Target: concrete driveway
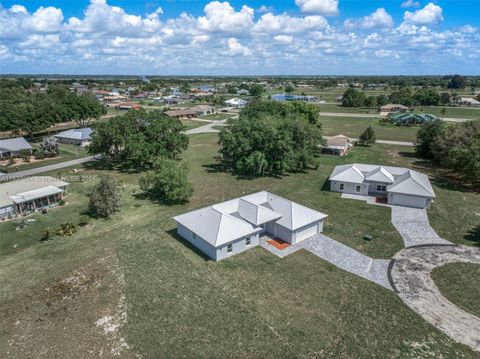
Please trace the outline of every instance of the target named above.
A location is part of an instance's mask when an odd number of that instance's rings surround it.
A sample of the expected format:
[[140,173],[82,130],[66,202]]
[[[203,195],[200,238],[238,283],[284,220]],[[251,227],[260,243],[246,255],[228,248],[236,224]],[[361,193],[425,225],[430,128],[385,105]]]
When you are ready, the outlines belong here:
[[444,245],[452,243],[440,238],[430,225],[429,222],[426,210],[399,206],[391,206],[391,222],[402,237],[406,248],[419,245],[436,244]]

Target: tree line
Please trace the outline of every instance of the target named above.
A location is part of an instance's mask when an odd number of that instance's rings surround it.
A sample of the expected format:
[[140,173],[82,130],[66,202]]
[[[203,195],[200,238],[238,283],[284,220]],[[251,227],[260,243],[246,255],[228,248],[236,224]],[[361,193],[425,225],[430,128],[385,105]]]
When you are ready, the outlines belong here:
[[368,96],[362,91],[351,88],[347,89],[342,98],[342,105],[346,107],[380,107],[389,103],[400,104],[410,107],[417,106],[424,106],[447,105],[451,103],[457,103],[459,100],[459,96],[455,93],[443,92],[439,93],[435,88],[428,88],[428,87],[417,89],[410,87],[402,87],[388,95]]
[[420,157],[432,160],[437,165],[453,170],[461,176],[464,181],[475,186],[480,186],[480,125],[476,122],[469,122],[458,124],[448,124],[440,120],[436,120],[423,126],[417,133],[417,138],[416,153]]
[[98,119],[101,115],[106,113],[106,109],[99,103],[94,95],[90,94],[78,94],[69,90],[66,86],[51,86],[46,92],[32,91],[26,90],[22,87],[16,86],[14,87],[4,87],[0,88],[0,131],[11,131],[16,134],[26,134],[33,138],[34,133],[43,131],[55,124],[69,121],[73,121],[81,127],[87,127],[93,119]]

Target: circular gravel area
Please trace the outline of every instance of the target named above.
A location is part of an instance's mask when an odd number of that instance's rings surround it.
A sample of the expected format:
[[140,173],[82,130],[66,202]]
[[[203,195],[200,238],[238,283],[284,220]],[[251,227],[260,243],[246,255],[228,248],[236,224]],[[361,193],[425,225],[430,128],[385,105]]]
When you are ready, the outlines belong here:
[[456,341],[469,346],[476,351],[480,351],[480,318],[464,311],[448,300],[441,294],[431,277],[431,271],[436,267],[455,262],[472,263],[480,264],[480,248],[461,246],[434,246],[408,247],[395,255],[393,264],[390,271],[392,281],[398,294],[407,305],[418,313],[426,320],[444,332]]

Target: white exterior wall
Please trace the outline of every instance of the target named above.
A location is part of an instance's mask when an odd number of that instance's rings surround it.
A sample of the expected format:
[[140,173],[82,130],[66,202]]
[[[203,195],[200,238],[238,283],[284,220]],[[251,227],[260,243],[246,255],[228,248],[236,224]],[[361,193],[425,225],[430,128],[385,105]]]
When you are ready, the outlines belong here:
[[[363,195],[368,195],[369,188],[369,184],[368,183],[358,184],[346,182],[334,181],[330,181],[330,191],[344,193]],[[360,192],[355,192],[356,186],[360,186]],[[344,189],[340,191],[340,184],[344,184]]]
[[432,199],[425,197],[409,195],[398,194],[392,193],[388,193],[388,203],[394,205],[406,206],[416,208],[430,208],[431,203]]
[[209,257],[214,260],[216,260],[216,248],[198,236],[194,237],[192,232],[188,229],[179,223],[177,223],[177,233],[183,238],[189,242]]
[[377,191],[377,185],[383,185],[387,187],[388,187],[389,183],[377,182],[370,182],[369,192],[372,194],[385,195],[387,195],[387,191],[386,190],[382,192],[383,191]]
[[[231,254],[227,252],[227,244],[220,247],[216,248],[216,254],[215,256],[217,261],[230,257],[245,251],[249,249],[259,245],[259,232],[251,235],[231,242],[233,246]],[[251,243],[247,248],[246,244],[246,238],[251,237]]]

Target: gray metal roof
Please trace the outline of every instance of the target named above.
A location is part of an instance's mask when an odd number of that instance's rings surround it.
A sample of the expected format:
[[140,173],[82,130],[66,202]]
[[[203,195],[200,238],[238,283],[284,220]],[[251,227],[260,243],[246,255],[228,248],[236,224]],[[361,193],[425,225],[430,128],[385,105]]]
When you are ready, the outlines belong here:
[[428,197],[434,198],[435,194],[428,177],[424,174],[417,171],[401,167],[384,166],[365,164],[349,164],[345,165],[336,166],[329,178],[330,180],[337,181],[360,184],[370,182],[368,181],[389,183],[390,184],[387,188],[387,192]]
[[327,217],[327,215],[265,191],[256,193],[220,203],[174,217],[175,221],[181,224],[214,246],[219,246],[258,232],[262,230],[261,224],[273,221],[282,226],[291,230],[298,229]]
[[94,130],[90,128],[80,128],[78,129],[73,129],[65,131],[60,132],[54,135],[54,137],[60,138],[64,138],[82,140],[90,140],[91,138],[91,134]]
[[22,137],[18,137],[16,138],[12,138],[8,139],[0,140],[0,152],[8,152],[19,151],[23,149],[27,149],[31,150],[32,146]]

